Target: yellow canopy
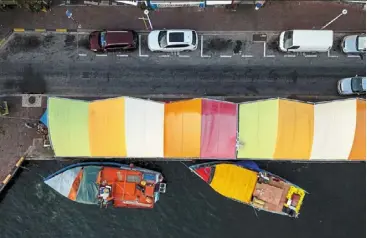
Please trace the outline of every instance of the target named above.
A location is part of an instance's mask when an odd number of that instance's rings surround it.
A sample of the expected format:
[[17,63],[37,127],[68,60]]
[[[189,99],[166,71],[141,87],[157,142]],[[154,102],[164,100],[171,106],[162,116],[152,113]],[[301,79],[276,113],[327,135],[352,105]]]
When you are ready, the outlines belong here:
[[257,180],[257,173],[253,171],[231,164],[218,164],[215,168],[215,172],[212,181],[210,185],[213,189],[222,195],[235,200],[245,203],[250,203],[252,196]]

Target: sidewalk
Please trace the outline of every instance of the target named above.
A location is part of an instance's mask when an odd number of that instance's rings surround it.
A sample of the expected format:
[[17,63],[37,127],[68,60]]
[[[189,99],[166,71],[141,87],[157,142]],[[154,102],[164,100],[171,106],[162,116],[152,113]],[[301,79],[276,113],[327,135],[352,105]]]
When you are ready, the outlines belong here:
[[[341,17],[330,25],[327,29],[331,29],[335,31],[365,31],[366,25],[365,17],[366,13],[360,6],[356,5],[326,2],[295,2],[291,1],[287,2],[273,2],[269,2],[261,9],[256,12],[253,5],[242,5],[238,7],[236,12],[232,12],[224,8],[208,8],[201,10],[194,8],[169,8],[149,13],[154,29],[165,28],[189,28],[201,31],[278,31],[295,28],[302,29],[319,29],[324,25],[341,13],[344,8],[348,10],[348,14]],[[67,9],[71,10],[75,19],[80,23],[83,29],[119,29],[128,28],[138,30],[146,30],[142,20],[137,19],[143,16],[142,10],[136,7],[98,7],[87,6],[83,7],[54,7],[51,12],[33,13],[20,9],[0,13],[0,31],[5,31],[14,28],[45,28],[49,29],[58,28],[64,28],[73,29],[77,27],[74,21],[67,18],[65,13]]]

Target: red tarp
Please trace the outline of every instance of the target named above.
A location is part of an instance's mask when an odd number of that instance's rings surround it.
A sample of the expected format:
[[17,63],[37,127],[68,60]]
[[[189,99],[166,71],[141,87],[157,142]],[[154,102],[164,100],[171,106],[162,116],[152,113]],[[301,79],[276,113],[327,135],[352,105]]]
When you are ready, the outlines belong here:
[[223,158],[228,159],[232,159],[236,157],[235,151],[236,145],[237,123],[237,105],[233,103],[210,100],[204,99],[202,102],[202,114],[201,137],[201,158],[215,158],[219,159]]

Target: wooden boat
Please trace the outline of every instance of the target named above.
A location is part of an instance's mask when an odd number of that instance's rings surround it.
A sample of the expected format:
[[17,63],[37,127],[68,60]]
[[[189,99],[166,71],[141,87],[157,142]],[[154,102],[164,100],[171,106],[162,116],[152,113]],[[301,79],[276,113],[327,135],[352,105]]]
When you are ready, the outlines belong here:
[[303,189],[292,183],[291,183],[280,177],[260,169],[257,164],[251,161],[240,161],[236,162],[213,162],[194,165],[188,168],[212,187],[215,191],[222,195],[231,199],[251,206],[258,210],[262,210],[278,214],[285,215],[292,217],[298,217],[305,196],[307,192]]
[[165,193],[166,189],[166,184],[162,182],[163,178],[162,174],[158,172],[141,168],[118,163],[104,162],[86,162],[68,166],[45,178],[44,182],[59,193],[69,199],[79,203],[100,205],[102,207],[106,207],[110,205],[117,207],[142,208],[153,208],[155,203],[159,200],[160,193]]

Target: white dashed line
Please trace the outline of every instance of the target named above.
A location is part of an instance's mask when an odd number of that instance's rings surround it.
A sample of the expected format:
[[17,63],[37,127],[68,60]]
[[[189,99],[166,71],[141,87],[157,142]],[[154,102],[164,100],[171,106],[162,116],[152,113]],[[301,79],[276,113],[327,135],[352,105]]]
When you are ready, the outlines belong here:
[[108,55],[106,54],[96,54],[96,56],[101,56],[106,57]]
[[353,58],[359,58],[361,56],[355,55],[349,55],[346,57]]
[[83,54],[79,53],[78,55],[83,57],[87,56],[87,54]]
[[284,55],[284,57],[288,57],[293,58],[297,56],[295,55],[291,55],[288,54]]
[[212,56],[208,55],[204,55],[203,52],[203,35],[201,35],[201,57],[204,58],[209,58]]
[[334,55],[330,55],[330,49],[328,52],[328,57],[331,58],[338,58],[339,56]]
[[163,58],[167,58],[171,56],[169,55],[160,55],[159,57]]
[[263,42],[264,45],[263,54],[264,57],[275,57],[275,55],[266,55],[266,42]]
[[184,58],[189,58],[191,56],[187,55],[178,55],[179,57]]
[[240,57],[245,58],[252,58],[254,56],[252,55],[243,55]]
[[117,55],[117,57],[129,57],[129,55]]
[[233,56],[231,55],[220,55],[221,58],[231,58]]
[[138,41],[139,49],[139,57],[148,57],[148,55],[142,55],[141,44],[141,36],[140,33],[138,39],[139,43]]
[[304,54],[305,57],[312,57],[310,58],[319,57],[316,55],[308,55]]

